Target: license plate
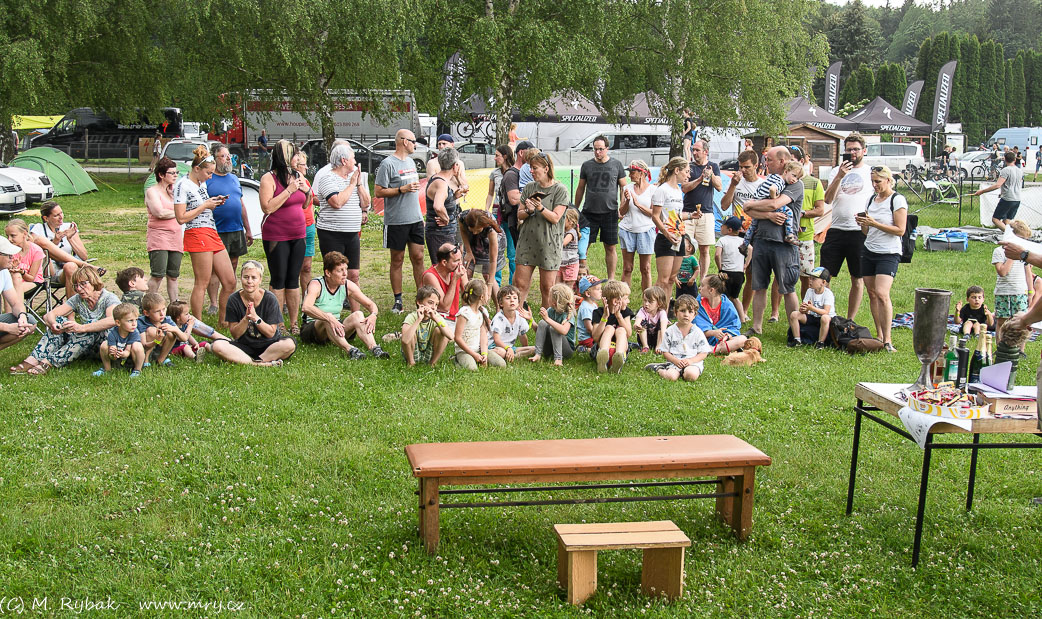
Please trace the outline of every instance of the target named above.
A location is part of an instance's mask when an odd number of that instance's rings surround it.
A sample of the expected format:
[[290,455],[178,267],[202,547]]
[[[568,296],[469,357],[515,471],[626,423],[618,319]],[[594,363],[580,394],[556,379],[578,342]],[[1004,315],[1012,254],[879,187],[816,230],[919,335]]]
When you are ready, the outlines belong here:
[[15,205],[19,205],[24,204],[25,200],[24,196],[20,196],[22,197],[16,197],[15,200]]

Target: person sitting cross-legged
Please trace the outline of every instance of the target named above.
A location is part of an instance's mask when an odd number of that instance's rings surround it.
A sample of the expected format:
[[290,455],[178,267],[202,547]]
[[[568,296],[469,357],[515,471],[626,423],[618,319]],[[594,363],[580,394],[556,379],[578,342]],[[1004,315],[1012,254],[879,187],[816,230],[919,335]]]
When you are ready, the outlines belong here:
[[[324,277],[312,279],[306,289],[302,310],[308,319],[301,332],[301,341],[311,344],[324,344],[331,341],[344,350],[350,359],[363,359],[366,353],[349,343],[350,338],[357,336],[374,357],[389,358],[389,354],[384,351],[375,343],[374,334],[378,313],[377,304],[364,294],[355,282],[348,279],[348,258],[338,251],[329,251],[323,257]],[[354,311],[341,321],[340,316],[346,300],[353,301],[370,311],[367,318],[361,310]]]
[[229,325],[229,331],[235,340],[217,340],[210,346],[214,354],[225,361],[237,364],[278,367],[294,353],[297,342],[291,337],[282,336],[283,318],[278,300],[274,293],[264,290],[261,286],[264,268],[260,263],[254,260],[247,260],[241,268],[241,289],[230,296],[224,318]]

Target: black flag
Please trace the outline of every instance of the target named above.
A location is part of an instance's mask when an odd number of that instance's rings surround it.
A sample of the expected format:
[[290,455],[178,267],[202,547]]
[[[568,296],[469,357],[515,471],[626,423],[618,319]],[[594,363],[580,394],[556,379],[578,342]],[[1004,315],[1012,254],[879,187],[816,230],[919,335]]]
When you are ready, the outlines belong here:
[[924,85],[924,80],[918,80],[909,85],[904,95],[902,111],[906,115],[914,117],[918,106],[921,92]]
[[937,82],[932,125],[932,131],[935,132],[942,130],[947,120],[952,100],[952,94],[955,70],[957,62],[953,60],[943,65],[939,73]]
[[826,111],[833,115],[838,108],[839,86],[842,61],[837,61],[828,67],[825,78],[825,91]]

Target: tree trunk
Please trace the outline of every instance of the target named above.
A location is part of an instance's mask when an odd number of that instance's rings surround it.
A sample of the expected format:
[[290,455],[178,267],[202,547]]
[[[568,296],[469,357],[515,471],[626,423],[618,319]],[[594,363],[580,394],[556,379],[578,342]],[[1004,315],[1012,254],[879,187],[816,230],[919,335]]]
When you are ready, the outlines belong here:
[[0,162],[8,162],[15,157],[15,145],[12,141],[12,126],[8,120],[11,116],[0,113]]
[[500,80],[496,95],[496,145],[509,144],[509,135],[511,120],[512,99],[510,95],[512,81],[508,72],[504,71]]

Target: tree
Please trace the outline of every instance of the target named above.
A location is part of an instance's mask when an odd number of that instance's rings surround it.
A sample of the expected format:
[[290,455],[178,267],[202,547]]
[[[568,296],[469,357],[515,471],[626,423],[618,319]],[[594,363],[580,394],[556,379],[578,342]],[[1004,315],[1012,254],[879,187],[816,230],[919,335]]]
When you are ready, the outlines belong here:
[[[828,39],[831,60],[842,60],[845,71],[853,72],[863,64],[872,66],[878,62],[879,52],[882,46],[881,31],[879,24],[871,18],[861,0],[855,0],[845,8],[828,19],[821,26]],[[767,10],[774,10],[775,5]]]
[[1005,126],[1009,126],[1013,119],[1013,111],[1010,107],[1011,100],[1011,96],[1014,91],[1013,60],[1009,59],[1004,62],[1004,95],[1001,101],[1006,101],[1005,113],[1003,121]]
[[1025,76],[1027,103],[1027,117],[1026,124],[1033,126],[1042,125],[1042,54],[1031,49],[1025,56]]
[[957,68],[957,75],[955,95],[958,107],[958,118],[963,124],[963,130],[967,135],[970,143],[979,143],[982,138],[981,131],[983,113],[980,107],[979,98],[981,83],[981,49],[979,39],[974,35],[961,37],[961,60]]
[[1022,51],[1012,60],[1011,67],[1011,90],[1007,91],[1007,95],[1012,111],[1012,121],[1015,126],[1024,126],[1026,121],[1027,99],[1025,77],[1024,55]]
[[907,79],[903,68],[897,64],[889,63],[885,63],[878,68],[875,83],[875,95],[881,97],[888,102],[899,107],[902,104],[904,92],[907,87]]
[[999,125],[996,96],[998,82],[1002,81],[1002,71],[996,63],[996,56],[995,43],[990,40],[986,40],[981,43],[979,82],[978,110],[981,120],[981,134],[985,136],[990,135]]
[[844,107],[853,102],[860,101],[862,98],[861,94],[860,77],[861,73],[858,71],[853,71],[842,85],[839,96],[839,103],[840,107]]
[[887,48],[885,56],[889,62],[902,63],[912,58],[920,48],[921,42],[929,38],[932,32],[933,13],[922,7],[913,4],[907,8]]
[[977,27],[977,34],[982,37],[990,37],[997,41],[1002,41],[1007,59],[1013,59],[1018,52],[1030,49],[1037,43],[1039,33],[1042,28],[1042,0],[989,0],[986,4],[986,9]]
[[810,37],[800,25],[814,4],[807,0],[780,2],[724,0],[714,4],[711,17],[702,3],[691,0],[663,2],[656,0],[634,0],[613,5],[621,12],[612,18],[612,23],[633,26],[613,29],[613,42],[605,55],[623,63],[632,74],[611,71],[604,79],[600,102],[608,109],[616,109],[633,92],[654,92],[650,102],[654,114],[668,118],[673,126],[673,152],[679,153],[681,129],[680,108],[687,106],[698,119],[710,126],[753,126],[769,134],[784,129],[784,100],[804,91],[808,78],[807,64],[820,69],[826,61],[824,37]]

